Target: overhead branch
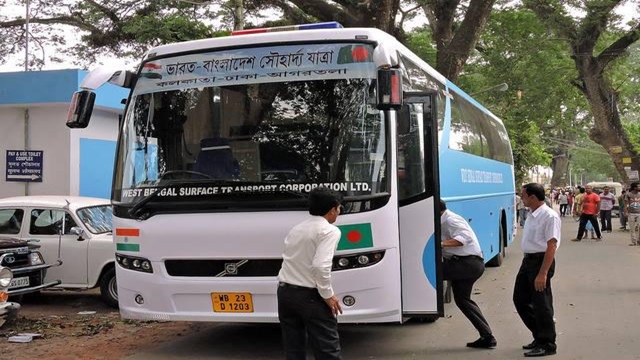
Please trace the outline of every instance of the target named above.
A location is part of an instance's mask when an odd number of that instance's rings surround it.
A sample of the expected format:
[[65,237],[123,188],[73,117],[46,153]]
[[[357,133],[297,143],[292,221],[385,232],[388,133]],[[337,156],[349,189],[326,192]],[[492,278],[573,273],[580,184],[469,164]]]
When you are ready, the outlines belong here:
[[[60,17],[46,18],[30,18],[28,23],[45,24],[60,24],[74,26],[83,30],[94,32],[102,32],[96,27],[79,20],[78,18],[70,16],[58,16]],[[9,28],[24,25],[26,21],[23,19],[16,19],[10,21],[0,22],[0,28]]]
[[592,53],[596,43],[605,29],[610,18],[614,8],[620,4],[623,0],[604,0],[602,1],[588,2],[586,5],[587,13],[585,17],[581,22],[580,28],[578,30],[576,40],[582,44],[581,48],[586,52]]
[[531,10],[550,28],[551,28],[561,36],[574,41],[577,37],[577,29],[573,21],[566,13],[562,7],[562,5],[558,5],[555,7],[550,4],[548,0],[523,0],[524,5]]
[[299,8],[305,13],[326,21],[331,19],[336,20],[348,26],[351,24],[357,24],[358,18],[349,13],[342,8],[331,4],[323,0],[291,0],[291,3],[295,4]]
[[603,51],[596,58],[598,62],[601,69],[605,69],[608,64],[625,54],[629,46],[634,43],[640,39],[640,23],[639,23],[618,39],[610,45]]
[[85,0],[85,2],[90,4],[96,8],[101,12],[107,16],[113,23],[119,23],[120,19],[116,12],[109,8],[104,6],[105,5],[100,4],[93,0]]

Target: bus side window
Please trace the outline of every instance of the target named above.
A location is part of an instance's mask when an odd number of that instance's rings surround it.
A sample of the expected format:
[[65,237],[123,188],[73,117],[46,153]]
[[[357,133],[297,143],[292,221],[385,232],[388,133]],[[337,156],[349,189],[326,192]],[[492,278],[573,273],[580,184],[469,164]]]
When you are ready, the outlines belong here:
[[423,104],[415,103],[404,104],[398,113],[397,132],[397,163],[398,187],[399,201],[425,192],[425,172],[424,168],[425,164],[424,153],[424,133]]

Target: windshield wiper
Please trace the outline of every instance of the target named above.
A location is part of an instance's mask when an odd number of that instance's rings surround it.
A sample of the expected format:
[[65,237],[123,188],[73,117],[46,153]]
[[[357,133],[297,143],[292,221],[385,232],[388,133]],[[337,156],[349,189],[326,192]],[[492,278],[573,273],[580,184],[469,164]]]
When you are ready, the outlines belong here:
[[354,202],[367,201],[382,198],[389,197],[391,193],[385,192],[381,192],[379,193],[371,194],[355,196],[345,196],[342,201],[345,202]]
[[139,220],[146,220],[148,217],[148,212],[145,212],[146,204],[147,204],[156,197],[157,197],[162,190],[176,184],[173,182],[168,182],[156,188],[155,187],[155,191],[145,196],[141,199],[135,203],[133,205],[128,211],[128,214],[133,218]]

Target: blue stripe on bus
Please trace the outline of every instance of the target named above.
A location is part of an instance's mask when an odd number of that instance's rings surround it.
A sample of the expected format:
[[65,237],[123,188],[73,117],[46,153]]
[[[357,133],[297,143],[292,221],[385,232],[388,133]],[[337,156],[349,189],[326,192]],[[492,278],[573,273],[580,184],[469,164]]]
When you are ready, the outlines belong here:
[[435,233],[429,239],[426,244],[423,253],[422,261],[423,263],[423,269],[427,278],[434,289],[437,289],[436,269],[435,250]]

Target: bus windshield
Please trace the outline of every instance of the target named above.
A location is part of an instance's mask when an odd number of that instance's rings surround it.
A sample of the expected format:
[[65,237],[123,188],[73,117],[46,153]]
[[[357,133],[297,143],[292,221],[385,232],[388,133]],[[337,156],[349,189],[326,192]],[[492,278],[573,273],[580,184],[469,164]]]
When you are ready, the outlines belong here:
[[[348,196],[374,195],[386,191],[386,143],[384,119],[375,105],[375,68],[369,57],[359,53],[358,62],[338,62],[347,48],[349,57],[357,51],[371,53],[370,45],[327,44],[314,46],[250,49],[254,70],[246,64],[241,77],[233,65],[223,65],[211,76],[197,75],[198,68],[206,65],[208,59],[238,59],[240,55],[232,52],[189,55],[153,61],[152,66],[144,65],[129,103],[119,141],[113,199],[120,203],[133,203],[157,190],[162,202],[206,202],[215,205],[215,201],[249,202],[267,193],[270,199],[290,199],[292,192],[303,194],[320,185],[328,186]],[[259,66],[272,54],[288,54],[288,69],[264,69]],[[306,64],[318,52],[330,53],[335,58],[322,63]],[[293,50],[304,55],[298,65],[290,58]],[[182,78],[171,80],[178,73],[182,73]],[[281,63],[272,66],[283,68]]]

